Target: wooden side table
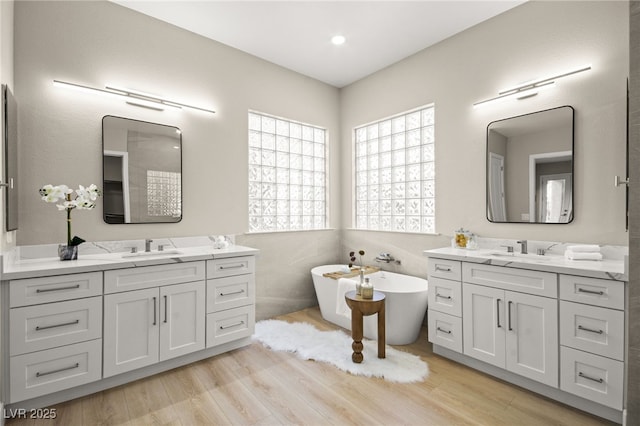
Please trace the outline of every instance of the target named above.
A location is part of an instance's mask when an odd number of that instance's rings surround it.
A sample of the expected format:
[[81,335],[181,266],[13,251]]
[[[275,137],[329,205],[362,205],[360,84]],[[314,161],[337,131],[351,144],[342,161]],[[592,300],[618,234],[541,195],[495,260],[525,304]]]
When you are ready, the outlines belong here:
[[378,341],[378,358],[385,358],[385,343],[386,339],[385,330],[385,294],[375,291],[372,299],[364,299],[360,296],[357,296],[355,291],[350,291],[345,294],[345,300],[351,311],[351,318],[352,336],[353,340],[352,347],[353,351],[352,360],[355,363],[361,363],[364,359],[362,352],[363,346],[362,342],[363,334],[363,316],[368,316],[377,313],[378,315],[377,321]]

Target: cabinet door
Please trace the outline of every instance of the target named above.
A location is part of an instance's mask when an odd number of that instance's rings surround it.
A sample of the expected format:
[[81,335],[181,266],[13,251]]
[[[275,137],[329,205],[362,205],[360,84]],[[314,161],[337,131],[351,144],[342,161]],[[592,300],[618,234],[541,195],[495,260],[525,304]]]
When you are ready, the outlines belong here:
[[113,294],[104,296],[104,361],[103,374],[105,378],[128,371],[143,367],[158,362],[159,350],[159,333],[158,329],[159,321],[159,292],[158,288],[147,289]]
[[463,348],[464,354],[491,364],[504,368],[505,364],[505,332],[506,320],[504,316],[504,290],[464,283],[463,288]]
[[554,387],[558,387],[558,309],[557,300],[544,297],[512,292],[506,292],[506,366],[507,370]]
[[206,318],[205,307],[206,301],[204,281],[160,287],[160,357],[161,361],[196,351],[205,348],[205,324]]

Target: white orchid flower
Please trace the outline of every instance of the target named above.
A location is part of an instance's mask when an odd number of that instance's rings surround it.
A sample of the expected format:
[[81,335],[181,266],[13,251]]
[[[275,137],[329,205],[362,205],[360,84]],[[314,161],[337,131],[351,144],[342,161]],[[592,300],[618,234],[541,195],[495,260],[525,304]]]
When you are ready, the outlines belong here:
[[[97,198],[101,195],[100,191],[94,183],[87,187],[80,185],[78,189],[74,191],[66,185],[59,185],[55,186],[48,184],[40,188],[39,192],[43,201],[51,203],[59,203],[56,205],[59,211],[65,210],[69,211],[76,208],[87,210],[95,208]],[[74,193],[75,191],[76,195],[74,199],[68,199],[68,196]]]
[[39,189],[39,192],[42,197],[42,200],[46,202],[53,203],[65,198],[65,196],[63,192],[59,186],[53,186],[49,184]]
[[[43,201],[51,203],[59,203],[55,205],[59,211],[66,211],[67,215],[67,246],[76,246],[85,241],[77,236],[71,237],[71,212],[74,208],[87,210],[95,208],[97,197],[101,195],[99,190],[95,184],[92,184],[86,188],[80,184],[78,189],[74,191],[65,185],[61,185],[55,186],[48,184],[39,189],[39,193]],[[72,195],[75,191],[76,195],[72,200]]]
[[76,206],[77,208],[82,210],[83,209],[89,210],[94,208],[96,204],[92,201],[87,199],[77,199],[76,202]]
[[88,188],[83,187],[85,186],[79,185],[79,189],[75,191],[78,195],[78,198],[93,201],[97,200],[98,196],[100,195],[97,187],[95,184],[91,184]]

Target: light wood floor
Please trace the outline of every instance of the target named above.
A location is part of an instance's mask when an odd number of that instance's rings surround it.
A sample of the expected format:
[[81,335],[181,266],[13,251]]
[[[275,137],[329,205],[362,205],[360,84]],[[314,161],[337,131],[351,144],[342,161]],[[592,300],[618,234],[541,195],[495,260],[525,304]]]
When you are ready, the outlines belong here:
[[[352,376],[326,364],[300,360],[290,353],[273,352],[256,343],[241,349],[145,379],[55,406],[57,416],[56,420],[9,420],[7,425],[39,424],[56,425],[127,425],[150,424],[191,425],[291,425],[341,425],[352,424],[387,425],[607,425],[611,423],[565,406],[432,354],[424,329],[417,343],[396,348],[419,355],[429,364],[430,376],[426,381],[416,384],[394,384],[383,380]],[[322,320],[318,308],[311,308],[279,317],[290,322],[306,321],[321,329],[337,328]]]

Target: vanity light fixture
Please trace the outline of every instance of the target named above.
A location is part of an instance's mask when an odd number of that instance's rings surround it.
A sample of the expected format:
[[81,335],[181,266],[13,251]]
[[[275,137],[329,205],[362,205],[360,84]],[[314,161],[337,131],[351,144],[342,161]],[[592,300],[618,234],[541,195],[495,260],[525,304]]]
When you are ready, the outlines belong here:
[[52,80],[55,86],[65,87],[92,93],[97,93],[121,97],[125,98],[127,104],[161,111],[168,107],[179,109],[187,108],[214,114],[213,110],[164,99],[158,96],[128,89],[120,88],[112,86],[106,86],[105,89],[96,88],[84,85],[56,80]]
[[553,76],[527,82],[515,87],[501,90],[496,97],[474,103],[472,107],[476,108],[487,105],[487,104],[515,98],[519,100],[528,98],[537,95],[538,91],[555,86],[555,80],[585,71],[590,70],[592,66],[588,65]]

